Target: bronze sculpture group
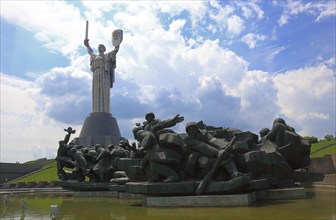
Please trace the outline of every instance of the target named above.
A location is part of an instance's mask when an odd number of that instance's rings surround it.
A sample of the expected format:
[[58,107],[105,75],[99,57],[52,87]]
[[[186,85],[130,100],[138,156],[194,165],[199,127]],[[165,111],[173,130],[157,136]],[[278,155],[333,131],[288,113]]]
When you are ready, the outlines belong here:
[[[248,182],[265,177],[275,186],[285,180],[291,179],[294,170],[309,165],[310,143],[296,133],[294,129],[287,125],[282,118],[275,119],[271,129],[260,129],[260,141],[257,135],[250,132],[246,132],[236,129],[208,126],[201,121],[197,123],[193,122],[186,123],[186,133],[177,133],[170,128],[183,121],[183,117],[179,115],[167,120],[156,119],[154,113],[150,112],[145,117],[143,124],[137,123],[133,130],[134,137],[137,142],[130,145],[127,139],[121,139],[119,146],[111,145],[107,146],[97,145],[87,148],[68,143],[70,136],[74,132],[71,128],[65,129],[67,133],[64,140],[60,141],[57,159],[58,175],[61,180],[70,180],[83,181],[87,178],[89,182],[112,182],[122,184],[129,182],[141,182],[165,184],[188,181],[200,181],[195,194],[203,194],[208,182],[219,181]],[[119,160],[130,161],[130,166],[121,168],[117,165]],[[73,172],[65,172],[64,167],[73,168]]]

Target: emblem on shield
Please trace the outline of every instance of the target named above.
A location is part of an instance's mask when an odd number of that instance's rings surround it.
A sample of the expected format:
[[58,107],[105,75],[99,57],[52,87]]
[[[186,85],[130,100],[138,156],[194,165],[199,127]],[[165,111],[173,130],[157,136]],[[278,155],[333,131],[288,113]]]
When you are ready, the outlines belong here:
[[112,45],[115,47],[119,46],[121,43],[123,39],[123,31],[119,29],[115,30],[112,33]]

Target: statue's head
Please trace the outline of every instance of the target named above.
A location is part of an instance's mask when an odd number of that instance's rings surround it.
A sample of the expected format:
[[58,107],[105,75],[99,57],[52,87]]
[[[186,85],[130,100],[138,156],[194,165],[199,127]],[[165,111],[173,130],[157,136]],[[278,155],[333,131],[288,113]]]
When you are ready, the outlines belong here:
[[89,150],[87,154],[89,157],[94,158],[97,156],[97,152],[94,150]]
[[115,147],[113,144],[109,144],[108,147],[109,151],[113,150]]
[[276,118],[273,122],[273,125],[277,123],[283,124],[286,125],[286,123],[284,119],[280,118]]
[[145,119],[148,121],[146,122],[150,122],[155,119],[155,116],[153,112],[150,112],[145,115]]
[[100,151],[101,150],[99,149],[104,147],[100,144],[98,144],[94,145],[94,147],[96,152]]
[[98,47],[98,51],[101,52],[105,52],[106,51],[106,47],[102,44],[99,44]]
[[270,129],[266,128],[264,128],[259,131],[260,137],[263,137],[269,133]]
[[186,131],[188,135],[192,136],[196,136],[196,135],[201,133],[198,126],[197,127],[197,123],[193,122],[188,122],[190,123],[187,123],[186,127]]
[[121,139],[119,143],[119,146],[124,146],[129,144],[128,140],[122,139]]

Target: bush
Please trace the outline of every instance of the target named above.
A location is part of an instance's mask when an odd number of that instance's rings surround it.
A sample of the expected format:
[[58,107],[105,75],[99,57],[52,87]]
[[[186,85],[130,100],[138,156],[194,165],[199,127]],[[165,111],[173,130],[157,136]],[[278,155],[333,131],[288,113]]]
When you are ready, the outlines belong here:
[[313,136],[305,136],[304,138],[308,140],[311,144],[318,143],[318,138]]
[[335,139],[333,135],[328,134],[324,136],[324,138],[326,141],[330,141]]

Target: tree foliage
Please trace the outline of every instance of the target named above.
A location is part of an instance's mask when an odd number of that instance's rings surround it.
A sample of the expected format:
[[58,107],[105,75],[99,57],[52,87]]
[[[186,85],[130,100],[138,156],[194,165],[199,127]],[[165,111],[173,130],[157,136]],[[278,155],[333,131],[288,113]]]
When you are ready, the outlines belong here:
[[330,141],[335,139],[333,135],[328,134],[324,136],[324,138],[326,141]]
[[311,144],[318,143],[318,138],[314,136],[305,136],[304,138],[308,140],[309,140],[309,141]]

